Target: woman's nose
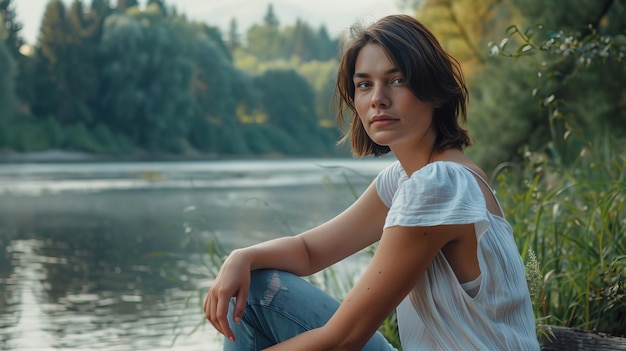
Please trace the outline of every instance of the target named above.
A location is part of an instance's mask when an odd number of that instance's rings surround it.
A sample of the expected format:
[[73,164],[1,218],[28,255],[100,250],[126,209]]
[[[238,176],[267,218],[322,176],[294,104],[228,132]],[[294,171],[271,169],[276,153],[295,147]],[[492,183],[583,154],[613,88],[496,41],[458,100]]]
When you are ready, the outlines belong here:
[[387,92],[384,87],[378,87],[374,89],[372,96],[371,102],[372,108],[386,108],[390,106],[391,101]]

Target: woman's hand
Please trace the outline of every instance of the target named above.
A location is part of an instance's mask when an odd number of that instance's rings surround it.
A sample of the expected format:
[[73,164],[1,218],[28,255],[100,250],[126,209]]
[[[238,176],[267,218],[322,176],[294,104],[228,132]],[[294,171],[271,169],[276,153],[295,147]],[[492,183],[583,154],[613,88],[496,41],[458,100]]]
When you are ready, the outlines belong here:
[[236,250],[231,253],[222,266],[214,282],[210,288],[205,299],[203,308],[207,318],[216,330],[234,342],[235,338],[228,322],[227,316],[230,301],[232,297],[236,298],[235,306],[233,316],[234,323],[239,323],[243,315],[250,285],[250,264],[246,257],[245,253],[240,250]]

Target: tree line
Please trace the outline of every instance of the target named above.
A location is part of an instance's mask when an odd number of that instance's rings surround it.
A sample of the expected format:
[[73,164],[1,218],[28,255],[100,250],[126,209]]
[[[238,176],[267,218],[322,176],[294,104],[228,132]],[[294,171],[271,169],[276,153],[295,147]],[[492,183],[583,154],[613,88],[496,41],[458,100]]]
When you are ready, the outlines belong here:
[[[0,150],[31,151],[54,149],[74,150],[100,154],[125,155],[129,154],[203,156],[306,155],[324,156],[342,153],[334,145],[338,137],[329,108],[319,109],[319,102],[330,104],[328,95],[320,92],[333,82],[332,71],[326,68],[336,60],[337,39],[331,39],[324,26],[316,30],[299,19],[295,25],[281,28],[272,6],[268,6],[263,22],[248,29],[245,43],[240,39],[234,18],[227,36],[208,24],[191,21],[161,0],[150,0],[142,7],[137,0],[119,0],[114,7],[109,0],[92,0],[88,7],[83,1],[75,0],[68,7],[62,0],[49,0],[41,20],[39,36],[31,52],[25,52],[18,15],[11,0],[0,0],[1,21],[0,44]],[[234,55],[254,58],[256,64],[280,60],[287,62],[296,60],[299,64],[268,67],[254,72],[237,68]],[[321,70],[322,85],[306,78],[306,67],[314,69],[308,76],[319,80]],[[297,71],[303,67],[305,75]]]
[[[49,0],[41,22],[39,38],[31,53],[23,53],[19,19],[10,0],[1,0],[0,55],[0,149],[24,151],[54,148],[113,154],[164,153],[183,155],[249,156],[254,155],[348,155],[347,150],[335,148],[338,133],[331,107],[338,53],[343,37],[332,38],[324,26],[316,29],[299,19],[293,25],[283,26],[270,3],[264,15],[242,35],[234,18],[225,33],[208,24],[191,21],[161,0],[149,0],[141,7],[137,0],[121,0],[112,6],[110,0],[92,0],[89,7],[79,0],[74,0],[68,8],[61,0]],[[463,64],[470,90],[468,127],[476,145],[467,152],[487,170],[502,162],[523,159],[525,150],[541,151],[565,162],[576,158],[588,140],[622,138],[626,133],[626,64],[626,4],[617,0],[573,0],[566,6],[558,1],[520,0],[397,0],[398,6],[414,8],[416,17],[433,30],[445,48]]]

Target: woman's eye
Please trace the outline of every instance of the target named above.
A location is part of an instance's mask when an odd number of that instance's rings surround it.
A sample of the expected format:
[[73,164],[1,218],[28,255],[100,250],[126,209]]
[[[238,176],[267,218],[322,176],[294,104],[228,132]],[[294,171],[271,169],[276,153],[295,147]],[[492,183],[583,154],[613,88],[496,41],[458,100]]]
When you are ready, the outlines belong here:
[[357,88],[368,88],[370,86],[369,82],[359,82],[356,84]]
[[403,77],[397,77],[392,80],[392,84],[402,84],[402,85],[406,83],[406,79]]

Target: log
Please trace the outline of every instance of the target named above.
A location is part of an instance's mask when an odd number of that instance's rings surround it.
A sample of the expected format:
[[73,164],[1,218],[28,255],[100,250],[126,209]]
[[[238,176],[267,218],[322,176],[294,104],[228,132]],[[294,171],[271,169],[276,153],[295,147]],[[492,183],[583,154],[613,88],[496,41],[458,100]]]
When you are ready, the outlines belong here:
[[572,351],[626,351],[626,338],[618,337],[603,333],[592,331],[573,328],[545,325],[540,325],[541,332],[540,339],[541,350],[546,351],[561,351],[565,350]]

